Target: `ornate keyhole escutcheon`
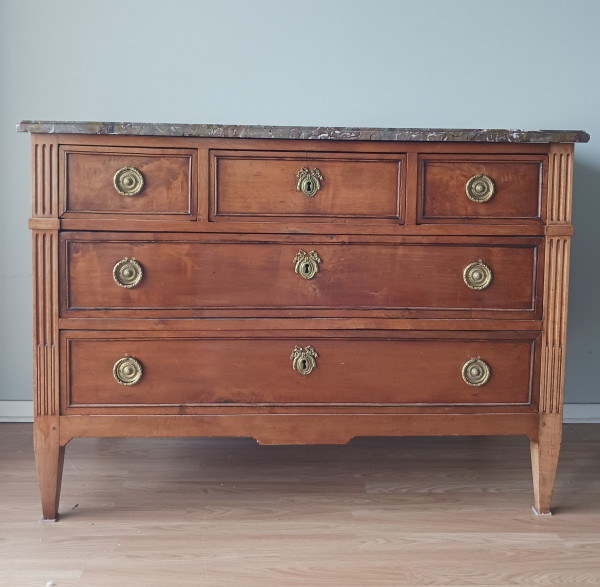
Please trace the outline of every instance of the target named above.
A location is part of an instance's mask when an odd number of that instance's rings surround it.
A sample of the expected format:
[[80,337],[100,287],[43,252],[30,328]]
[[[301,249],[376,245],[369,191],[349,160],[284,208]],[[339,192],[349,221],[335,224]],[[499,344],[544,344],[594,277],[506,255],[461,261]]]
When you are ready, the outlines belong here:
[[316,358],[319,356],[312,346],[308,346],[304,348],[296,345],[294,348],[290,357],[293,369],[303,376],[311,373],[314,368],[316,368]]
[[113,269],[113,277],[115,282],[121,287],[129,289],[138,285],[142,278],[143,272],[141,264],[136,259],[126,258],[116,263]]
[[492,269],[481,260],[474,262],[465,267],[463,271],[463,279],[465,283],[470,289],[477,290],[482,290],[486,288],[491,284],[493,276]]
[[306,167],[302,167],[298,172],[296,177],[298,177],[297,190],[301,192],[308,197],[314,197],[317,192],[321,189],[321,182],[323,179],[321,172],[316,168],[310,170]]
[[136,384],[142,378],[142,366],[137,360],[132,357],[123,357],[114,364],[113,371],[113,375],[116,381],[121,385],[128,386]]
[[142,189],[144,185],[144,179],[142,174],[136,167],[123,167],[116,172],[113,179],[114,187],[119,194],[126,196],[133,196],[139,193]]
[[490,200],[494,194],[495,190],[495,185],[493,181],[489,176],[482,174],[471,177],[467,182],[466,187],[466,194],[469,199],[477,203],[484,203]]
[[462,372],[462,377],[465,383],[471,386],[478,387],[483,385],[488,382],[491,374],[489,365],[484,361],[479,358],[472,358],[463,365]]
[[301,249],[300,248],[293,261],[295,265],[295,272],[305,279],[311,279],[319,272],[319,263],[322,262],[317,253],[313,250],[308,253]]

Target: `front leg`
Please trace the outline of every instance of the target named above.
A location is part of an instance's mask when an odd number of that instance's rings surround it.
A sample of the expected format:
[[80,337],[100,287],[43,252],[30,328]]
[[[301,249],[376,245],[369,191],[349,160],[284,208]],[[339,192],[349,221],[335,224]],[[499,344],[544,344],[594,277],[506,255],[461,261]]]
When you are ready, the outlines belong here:
[[43,521],[57,521],[58,513],[64,458],[65,446],[60,446],[57,420],[53,418],[42,417],[36,419],[34,426],[34,449],[41,496]]
[[540,414],[538,440],[530,440],[534,495],[534,510],[536,514],[551,515],[550,507],[557,468],[562,436],[562,414]]

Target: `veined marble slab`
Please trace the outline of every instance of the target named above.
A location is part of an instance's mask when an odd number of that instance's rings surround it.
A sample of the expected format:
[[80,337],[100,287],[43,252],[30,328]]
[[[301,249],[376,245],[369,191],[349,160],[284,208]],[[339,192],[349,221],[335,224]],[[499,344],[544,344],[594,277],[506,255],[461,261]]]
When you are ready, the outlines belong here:
[[146,123],[132,122],[51,121],[34,121],[26,120],[17,125],[17,132],[111,135],[157,136],[178,137],[219,138],[328,140],[422,142],[480,142],[503,143],[584,143],[590,140],[589,134],[580,130],[524,130],[502,129],[452,129],[320,127],[247,125]]

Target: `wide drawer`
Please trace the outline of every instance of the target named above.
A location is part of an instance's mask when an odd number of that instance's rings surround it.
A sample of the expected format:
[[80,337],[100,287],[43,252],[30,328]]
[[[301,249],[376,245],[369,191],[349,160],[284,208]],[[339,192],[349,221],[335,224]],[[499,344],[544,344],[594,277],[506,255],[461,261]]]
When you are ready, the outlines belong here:
[[540,221],[545,156],[521,155],[517,158],[499,154],[493,157],[461,155],[421,155],[419,161],[419,190],[418,221],[422,223],[439,222],[454,222],[468,220],[473,222],[502,223],[530,221]]
[[131,235],[80,233],[64,233],[61,237],[64,257],[61,298],[63,315],[92,315],[100,312],[128,316],[192,315],[199,312],[247,311],[252,315],[265,311],[303,317],[325,313],[380,311],[392,315],[396,312],[415,310],[468,312],[470,316],[511,311],[522,317],[533,317],[538,308],[537,263],[539,239],[473,239],[450,243],[436,237],[425,243],[420,239],[405,238],[397,242],[333,242],[318,237],[280,238],[274,241],[211,239],[202,235]]
[[77,217],[84,218],[90,215],[113,215],[118,218],[127,217],[161,220],[188,220],[196,215],[197,200],[195,172],[196,150],[128,147],[124,148],[118,147],[68,146],[61,149],[63,217]]
[[403,167],[405,159],[401,154],[372,154],[247,151],[211,151],[212,180],[211,221],[275,221],[293,218],[300,219],[304,222],[350,221],[400,223],[402,215]]
[[413,405],[529,405],[532,397],[535,340],[529,334],[495,333],[491,341],[481,334],[411,333],[409,339],[336,337],[332,332],[327,337],[309,336],[274,338],[261,336],[211,337],[168,335],[160,338],[151,334],[108,332],[64,332],[62,336],[65,382],[64,405],[70,407],[86,406],[183,405],[303,405],[326,404]]

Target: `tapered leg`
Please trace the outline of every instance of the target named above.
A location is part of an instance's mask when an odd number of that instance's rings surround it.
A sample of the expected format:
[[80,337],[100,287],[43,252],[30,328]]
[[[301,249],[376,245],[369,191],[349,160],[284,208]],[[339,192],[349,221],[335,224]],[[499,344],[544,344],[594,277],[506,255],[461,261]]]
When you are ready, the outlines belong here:
[[550,514],[550,508],[562,437],[562,414],[545,414],[540,416],[539,436],[537,441],[531,440],[530,444],[534,494],[534,509],[537,514]]
[[53,418],[39,418],[34,425],[34,446],[36,463],[42,503],[43,520],[54,521],[58,518],[58,510],[63,469],[65,446],[59,446],[58,427],[53,425]]

